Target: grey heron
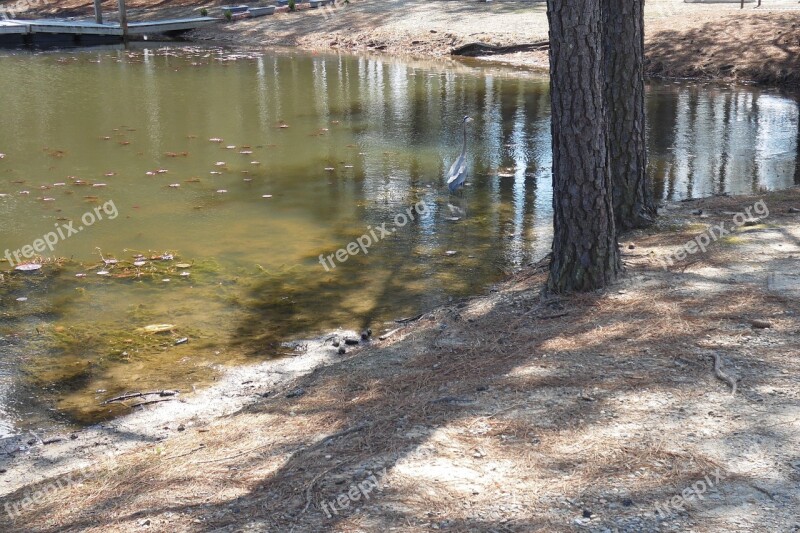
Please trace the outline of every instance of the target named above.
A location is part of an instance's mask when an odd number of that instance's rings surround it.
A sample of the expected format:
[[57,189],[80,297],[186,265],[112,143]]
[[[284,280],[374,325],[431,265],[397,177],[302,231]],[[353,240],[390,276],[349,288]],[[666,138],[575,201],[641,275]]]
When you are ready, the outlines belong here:
[[455,192],[464,185],[467,173],[466,162],[467,134],[467,124],[473,120],[469,117],[464,115],[463,124],[463,144],[461,153],[451,166],[447,175],[447,184],[451,193]]

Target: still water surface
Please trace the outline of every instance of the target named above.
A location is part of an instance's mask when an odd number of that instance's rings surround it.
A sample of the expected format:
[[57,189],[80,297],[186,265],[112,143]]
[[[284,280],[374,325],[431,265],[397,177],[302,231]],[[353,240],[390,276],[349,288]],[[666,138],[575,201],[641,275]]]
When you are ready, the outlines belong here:
[[[482,290],[512,269],[546,254],[550,244],[551,204],[548,82],[544,78],[470,64],[415,62],[390,58],[249,53],[197,47],[0,54],[0,195],[0,252],[19,249],[64,223],[79,227],[82,214],[112,201],[117,217],[101,220],[57,244],[50,256],[69,259],[32,274],[5,275],[0,285],[0,435],[61,420],[88,423],[119,413],[100,402],[123,391],[202,386],[224,365],[247,363],[293,351],[280,343],[340,327],[382,329],[385,323]],[[798,182],[798,101],[771,91],[688,84],[657,84],[648,89],[651,171],[658,196],[666,200],[790,187]],[[462,198],[447,196],[442,175],[460,149],[462,116],[474,117],[469,132],[470,185]],[[396,232],[327,271],[319,260],[385,223]],[[417,204],[426,208],[403,227],[395,227],[395,217]],[[150,335],[137,328],[164,323],[177,326],[173,333]],[[131,264],[141,253],[143,266]]]

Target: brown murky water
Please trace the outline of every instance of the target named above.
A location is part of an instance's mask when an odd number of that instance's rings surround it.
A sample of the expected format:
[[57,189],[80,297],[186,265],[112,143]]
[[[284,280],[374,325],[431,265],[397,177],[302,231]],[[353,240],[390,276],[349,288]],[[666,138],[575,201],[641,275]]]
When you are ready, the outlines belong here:
[[[118,414],[101,401],[123,391],[202,386],[223,366],[291,354],[284,341],[320,334],[334,327],[381,329],[388,322],[482,290],[512,269],[544,255],[549,247],[551,205],[548,83],[544,78],[456,63],[416,63],[394,59],[263,53],[239,53],[202,47],[0,54],[0,195],[0,254],[13,253],[60,229],[65,236],[37,255],[49,261],[39,272],[9,274],[12,264],[0,262],[0,372],[1,434],[60,421],[88,423]],[[665,84],[651,87],[649,101],[652,170],[660,197],[671,198],[792,186],[797,180],[797,102],[779,94],[754,90]],[[449,196],[443,186],[443,174],[460,149],[462,116],[474,117],[469,133],[470,184],[462,197]],[[374,242],[354,255],[335,253],[365,234]],[[155,324],[173,324],[171,332],[152,335],[139,328]]]

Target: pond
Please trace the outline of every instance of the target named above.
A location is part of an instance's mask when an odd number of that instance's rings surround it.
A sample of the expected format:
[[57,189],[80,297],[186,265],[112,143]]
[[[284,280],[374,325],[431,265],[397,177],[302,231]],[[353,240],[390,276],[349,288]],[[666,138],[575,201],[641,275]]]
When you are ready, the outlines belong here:
[[[289,340],[313,337],[336,328],[384,330],[395,320],[482,291],[517,267],[546,255],[550,245],[551,205],[548,80],[539,76],[470,63],[413,61],[380,57],[331,56],[189,47],[142,48],[0,54],[0,155],[0,254],[9,253],[0,268],[0,435],[58,423],[94,423],[122,412],[101,402],[122,391],[203,387],[225,366],[297,354]],[[790,97],[753,88],[664,83],[649,86],[648,103],[651,171],[659,198],[671,200],[726,192],[741,193],[789,187],[798,182],[798,102]],[[461,147],[463,115],[474,117],[468,132],[469,185],[463,195],[448,196],[442,177]],[[44,267],[28,273],[11,272],[13,264],[38,243]],[[168,332],[153,334],[144,327],[166,323]]]

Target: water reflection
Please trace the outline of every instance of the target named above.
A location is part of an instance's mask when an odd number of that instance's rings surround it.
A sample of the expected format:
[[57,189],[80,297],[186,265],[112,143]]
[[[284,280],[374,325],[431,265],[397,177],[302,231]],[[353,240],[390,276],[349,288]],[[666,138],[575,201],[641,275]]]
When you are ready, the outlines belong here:
[[744,194],[790,187],[800,173],[798,159],[798,102],[776,92],[744,87],[723,88],[712,86],[677,84],[657,84],[650,87],[648,93],[649,139],[651,170],[657,196],[666,199],[696,198],[720,193]]
[[[72,421],[89,422],[112,414],[99,408],[101,398],[130,389],[189,388],[210,379],[216,364],[235,364],[282,353],[279,342],[341,326],[355,328],[378,324],[481,291],[510,269],[545,256],[550,246],[552,196],[548,81],[539,77],[455,63],[415,62],[393,58],[245,53],[204,48],[0,55],[0,105],[7,118],[0,132],[0,192],[0,248],[17,249],[50,230],[58,219],[76,219],[97,201],[115,200],[121,216],[59,244],[57,254],[74,260],[42,284],[0,285],[0,337],[15,339],[14,349],[0,343],[0,390],[7,412],[28,413],[54,405]],[[666,84],[649,87],[651,170],[662,199],[790,186],[797,178],[797,102],[774,93]],[[97,247],[124,260],[133,251],[175,251],[194,266],[189,278],[114,280],[96,277]],[[429,209],[373,247],[326,272],[319,263],[319,254],[330,255],[370,229],[391,221],[420,201]],[[469,132],[469,183],[463,198],[447,195],[442,174],[460,149],[461,117],[473,116]],[[135,335],[134,329],[149,323],[175,323],[191,343],[179,346]],[[73,184],[77,179],[108,184],[89,193]],[[29,296],[27,307],[9,305],[9,296]]]

